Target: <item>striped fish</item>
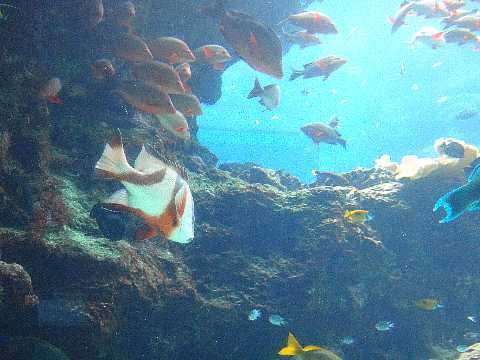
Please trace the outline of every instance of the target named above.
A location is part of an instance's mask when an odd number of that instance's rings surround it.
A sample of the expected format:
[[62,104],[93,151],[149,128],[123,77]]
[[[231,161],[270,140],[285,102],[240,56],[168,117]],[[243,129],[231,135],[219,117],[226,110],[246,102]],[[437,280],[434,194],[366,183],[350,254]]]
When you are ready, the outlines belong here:
[[160,235],[169,240],[180,243],[189,243],[194,238],[194,202],[186,179],[185,172],[169,160],[158,158],[149,153],[144,146],[138,156],[133,167],[127,162],[120,133],[118,132],[106,145],[102,155],[95,167],[97,175],[105,179],[121,181],[125,189],[119,190],[106,199],[103,205],[110,208],[131,213],[141,218],[147,224],[147,229],[139,229],[136,233],[136,240],[145,240]]

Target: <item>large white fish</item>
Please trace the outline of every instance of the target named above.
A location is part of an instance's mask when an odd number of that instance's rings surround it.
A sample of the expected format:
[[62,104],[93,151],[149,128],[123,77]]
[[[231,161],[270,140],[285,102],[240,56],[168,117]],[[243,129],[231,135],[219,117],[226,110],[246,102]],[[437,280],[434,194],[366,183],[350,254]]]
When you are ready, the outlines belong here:
[[116,180],[121,182],[125,188],[116,192],[104,201],[104,205],[111,208],[131,213],[140,218],[146,223],[147,229],[139,229],[136,234],[136,240],[145,240],[156,236],[162,235],[169,240],[180,243],[188,243],[194,238],[194,203],[184,171],[174,163],[166,159],[161,159],[150,154],[144,145],[135,162],[134,167],[130,166],[126,158],[120,133],[117,133],[106,145],[104,151],[95,168],[98,175],[106,179]]

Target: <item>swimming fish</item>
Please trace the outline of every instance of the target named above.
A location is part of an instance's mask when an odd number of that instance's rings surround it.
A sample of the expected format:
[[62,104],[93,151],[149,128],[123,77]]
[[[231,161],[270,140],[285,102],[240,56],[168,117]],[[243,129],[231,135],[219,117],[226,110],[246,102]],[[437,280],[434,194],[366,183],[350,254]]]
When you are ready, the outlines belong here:
[[62,84],[61,80],[57,77],[51,78],[45,83],[41,86],[37,94],[38,98],[45,101],[50,103],[61,104],[62,102],[58,95],[62,88]]
[[281,316],[277,314],[271,314],[268,319],[270,323],[276,326],[283,326],[287,325],[287,321]]
[[342,360],[339,356],[328,350],[320,347],[311,345],[302,347],[293,334],[289,332],[287,342],[287,346],[281,349],[278,353],[278,355],[283,356],[295,356],[295,359],[302,360]]
[[444,33],[444,38],[447,43],[456,43],[460,46],[465,44],[469,42],[480,43],[480,39],[479,36],[478,36],[468,29],[460,28],[456,28],[458,29],[453,29],[448,31]]
[[271,84],[266,86],[262,88],[258,79],[256,77],[254,87],[251,91],[247,97],[248,99],[256,97],[260,97],[262,99],[258,102],[269,110],[271,110],[279,106],[280,100],[280,86],[276,84]]
[[480,210],[480,165],[477,165],[471,173],[466,184],[455,189],[442,196],[435,204],[433,210],[434,212],[441,208],[443,208],[446,214],[444,218],[439,221],[441,223],[449,222],[456,219],[467,211],[471,212]]
[[376,330],[382,332],[391,330],[395,325],[393,322],[389,321],[381,321],[375,324],[375,326]]
[[261,310],[255,309],[254,309],[249,313],[248,318],[251,322],[252,321],[258,320],[261,316],[262,314]]
[[433,311],[443,307],[442,303],[441,305],[439,301],[440,300],[429,298],[422,298],[424,299],[420,299],[415,302],[415,306],[420,309],[429,311]]
[[338,124],[338,118],[335,116],[330,119],[329,124],[317,123],[308,124],[301,127],[302,132],[306,135],[311,138],[314,143],[318,145],[321,142],[334,145],[339,144],[346,149],[346,142],[341,136],[341,135],[335,128]]
[[478,10],[479,9],[475,9],[473,10],[455,10],[457,11],[451,13],[450,16],[444,18],[442,21],[445,24],[444,29],[446,29],[454,24],[455,26],[454,21],[455,21],[467,15],[477,14]]
[[158,61],[150,61],[137,63],[132,65],[132,72],[135,78],[161,86],[163,91],[169,94],[184,94],[185,90],[183,85],[179,76],[171,66],[165,63]]
[[343,217],[354,223],[359,224],[363,224],[373,219],[373,215],[372,217],[367,210],[346,210]]
[[139,229],[136,233],[136,240],[145,240],[161,234],[169,240],[180,243],[190,243],[194,237],[194,203],[187,180],[185,171],[173,162],[154,156],[143,146],[135,162],[134,167],[130,166],[126,158],[120,133],[118,132],[106,145],[102,155],[95,167],[97,175],[105,179],[116,180],[121,182],[125,189],[119,190],[103,201],[102,205],[116,210],[125,211],[142,219],[146,223],[147,229]]
[[184,115],[181,112],[177,111],[173,114],[168,114],[154,115],[155,119],[160,122],[161,126],[170,133],[174,135],[174,136],[183,140],[190,140],[190,135],[189,126],[187,121]]
[[179,111],[184,115],[188,117],[199,116],[203,113],[199,99],[193,94],[171,94],[172,103],[174,104],[175,108]]
[[190,63],[185,62],[180,64],[175,67],[175,71],[179,76],[185,90],[185,93],[191,94],[192,91],[190,86],[187,82],[192,76],[191,68],[189,64]]
[[411,13],[417,16],[423,16],[428,19],[441,17],[445,17],[449,15],[449,12],[447,8],[444,3],[438,0],[415,0],[409,2],[413,4],[410,9]]
[[306,31],[299,31],[291,33],[286,33],[288,32],[283,31],[283,34],[286,39],[291,43],[299,45],[300,49],[303,49],[308,47],[317,45],[322,44],[321,40],[315,35]]
[[225,70],[225,63],[231,61],[232,58],[228,50],[223,47],[219,45],[205,45],[194,50],[194,54],[196,58],[196,63],[203,63],[211,65],[215,70],[221,71]]
[[204,8],[204,13],[210,16],[215,17],[220,19],[220,30],[225,38],[234,49],[239,56],[250,66],[256,70],[279,79],[283,78],[282,59],[282,45],[280,40],[276,33],[267,25],[252,16],[246,14],[235,10],[225,10],[224,5],[224,0],[217,0],[213,6]]
[[[478,319],[476,316],[468,316],[467,319],[474,323],[477,323]],[[480,336],[480,334],[478,333],[472,333],[475,334],[475,338],[476,337]]]
[[459,345],[456,347],[456,351],[460,353],[465,353],[468,349],[469,346],[467,345]]
[[465,109],[456,114],[455,118],[458,120],[467,120],[476,117],[480,115],[480,110],[472,108],[468,109]]
[[183,40],[173,37],[161,37],[149,42],[149,46],[155,59],[159,60],[164,61],[170,64],[177,64],[187,62],[193,62],[196,60],[195,56],[191,50],[188,46]]
[[331,18],[324,14],[320,12],[316,11],[307,11],[292,15],[289,15],[287,19],[283,20],[280,24],[289,23],[296,26],[300,27],[304,29],[308,32],[312,34],[318,33],[325,34],[337,34],[338,30]]
[[420,29],[419,31],[414,34],[409,44],[413,45],[418,42],[420,42],[432,48],[432,49],[436,49],[445,45],[444,33],[440,31],[433,27],[425,26]]
[[345,336],[340,339],[341,344],[347,345],[351,345],[354,344],[355,341],[353,337],[349,336]]
[[114,54],[116,56],[127,61],[134,62],[142,62],[149,61],[153,60],[153,55],[145,41],[137,35],[129,33],[121,33],[113,37],[111,47]]
[[143,112],[156,115],[168,113],[174,114],[176,110],[169,95],[165,92],[164,92],[160,86],[154,84],[141,81],[129,80],[120,82],[114,92],[118,94],[129,104]]
[[465,15],[459,18],[452,20],[444,27],[447,28],[451,26],[455,26],[468,29],[468,30],[473,31],[479,31],[480,29],[480,12],[476,12],[474,13]]
[[304,70],[294,70],[291,75],[289,80],[291,81],[301,76],[305,79],[314,77],[323,76],[323,81],[327,80],[329,76],[348,61],[344,58],[332,55],[320,59],[314,62],[309,63],[304,65]]
[[391,34],[393,34],[403,25],[405,25],[405,19],[407,15],[410,11],[414,4],[413,2],[405,2],[399,9],[395,14],[395,15],[389,18],[389,20],[392,25]]
[[116,72],[115,68],[113,64],[110,60],[106,59],[98,59],[91,65],[92,75],[95,79],[100,81],[113,78],[115,76]]

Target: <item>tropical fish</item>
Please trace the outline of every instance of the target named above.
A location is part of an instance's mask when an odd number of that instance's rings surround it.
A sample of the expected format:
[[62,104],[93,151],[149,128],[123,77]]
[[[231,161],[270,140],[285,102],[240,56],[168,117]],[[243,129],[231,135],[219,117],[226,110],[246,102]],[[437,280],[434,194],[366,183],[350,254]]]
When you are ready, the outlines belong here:
[[472,31],[479,31],[480,29],[480,12],[476,12],[474,13],[465,15],[459,18],[449,21],[445,28],[447,28],[451,26],[455,26],[468,29]]
[[41,86],[38,92],[38,98],[45,101],[50,103],[61,104],[62,100],[58,97],[58,93],[62,90],[62,84],[61,80],[57,77],[51,78],[45,83]]
[[291,33],[288,33],[284,31],[283,33],[285,38],[291,43],[300,45],[299,46],[301,50],[302,49],[312,46],[318,45],[322,43],[320,39],[315,35],[310,33],[307,31],[299,31]]
[[434,212],[441,208],[443,208],[446,214],[446,216],[438,222],[443,223],[449,222],[456,219],[467,211],[471,212],[480,210],[480,165],[477,165],[470,174],[467,184],[461,186],[449,192],[441,197],[436,203],[433,209]]
[[185,93],[190,94],[192,92],[191,88],[187,82],[192,76],[191,68],[190,67],[189,63],[181,63],[175,67],[175,71],[179,76],[185,90]]
[[460,353],[464,353],[467,352],[467,351],[469,347],[468,345],[459,345],[456,347],[456,351]]
[[479,36],[478,36],[468,29],[460,28],[456,28],[458,29],[453,29],[448,31],[444,33],[444,38],[447,43],[456,43],[460,46],[470,42],[480,43],[480,39]]
[[268,319],[270,323],[276,326],[285,326],[287,323],[287,321],[281,316],[277,314],[271,314]]
[[[476,316],[468,316],[467,319],[474,323],[477,323],[478,319]],[[480,334],[478,333],[473,333],[475,334],[475,338],[476,337],[480,336]]]
[[280,100],[280,89],[279,85],[275,84],[268,85],[262,88],[258,79],[256,77],[254,87],[251,91],[247,97],[248,99],[256,97],[261,97],[260,104],[264,106],[269,110],[271,110],[279,106]]
[[443,3],[438,0],[415,0],[410,2],[414,5],[410,9],[412,14],[419,16],[423,16],[428,19],[432,18],[445,17],[449,15],[449,12],[447,8],[444,3]]
[[232,58],[228,51],[223,47],[219,45],[205,45],[194,50],[194,54],[196,58],[196,62],[201,63],[205,63],[210,65],[216,70],[222,71],[225,70],[225,63],[230,61]]
[[393,322],[389,321],[381,321],[375,324],[375,326],[376,330],[382,332],[391,330],[395,325]]
[[113,37],[111,46],[114,54],[116,56],[127,61],[134,62],[142,62],[149,61],[153,60],[153,55],[145,41],[137,35],[129,33],[121,33]]
[[125,188],[117,191],[104,201],[101,205],[117,210],[128,212],[142,219],[146,225],[146,229],[141,228],[136,233],[136,240],[145,240],[162,234],[166,239],[180,243],[187,243],[193,240],[194,234],[194,204],[185,172],[181,167],[171,161],[154,156],[143,146],[135,162],[134,167],[130,166],[126,158],[120,133],[118,132],[106,145],[102,155],[96,164],[95,168],[98,176],[107,179],[120,181]]
[[189,126],[187,121],[184,115],[181,112],[177,111],[173,114],[154,115],[155,119],[160,122],[161,126],[165,129],[170,133],[179,138],[183,140],[190,140],[190,135]]
[[280,79],[283,77],[282,63],[282,47],[281,42],[277,35],[270,27],[253,17],[242,12],[231,10],[225,10],[224,5],[224,0],[217,0],[213,6],[203,9],[206,14],[220,19],[220,30],[225,38],[235,50],[238,55],[250,66],[255,70]]
[[392,25],[391,33],[393,34],[403,25],[405,25],[405,19],[407,15],[411,10],[415,3],[411,2],[405,2],[399,9],[395,14],[394,16],[389,18],[390,22]]
[[324,76],[323,81],[327,80],[329,76],[348,61],[344,58],[332,55],[320,59],[314,62],[309,63],[304,65],[304,70],[294,70],[289,80],[291,81],[301,76],[305,79],[315,77]]
[[103,80],[112,78],[115,76],[116,72],[115,68],[113,64],[110,60],[106,59],[98,59],[91,65],[92,75],[96,80]]
[[373,218],[369,213],[367,210],[346,210],[343,217],[354,223],[359,224],[363,224],[373,219]]
[[172,94],[171,97],[173,103],[176,109],[184,115],[188,117],[198,116],[202,115],[201,105],[199,99],[195,95],[191,94]]
[[188,46],[184,41],[174,37],[160,37],[148,43],[155,59],[159,60],[164,61],[170,64],[177,64],[187,62],[193,62],[196,60],[195,56],[191,50]]
[[312,34],[316,33],[327,34],[337,34],[338,30],[336,26],[333,22],[330,17],[320,12],[316,11],[307,11],[292,15],[289,15],[287,19],[283,20],[280,24],[286,23],[287,22],[291,24],[302,28]]
[[328,350],[320,347],[311,345],[303,347],[299,343],[292,333],[289,333],[287,341],[287,346],[281,349],[278,353],[278,355],[283,356],[295,356],[295,359],[302,360],[342,360],[339,356]]
[[444,29],[456,24],[453,22],[467,15],[477,14],[478,10],[479,9],[475,9],[473,10],[455,10],[457,11],[451,13],[450,16],[444,18],[442,21],[445,24]]
[[436,49],[445,45],[444,33],[440,31],[433,27],[424,26],[419,31],[414,34],[409,44],[414,45],[415,43],[420,42],[432,48],[432,49]]
[[429,311],[433,311],[443,307],[444,306],[440,304],[439,300],[430,298],[422,298],[424,299],[420,299],[415,302],[415,306],[420,309]]
[[353,337],[349,336],[345,336],[340,339],[341,344],[347,345],[351,345],[354,344],[355,341]]
[[254,309],[249,313],[248,318],[251,322],[252,321],[258,320],[261,316],[262,314],[261,310],[255,309]]
[[127,103],[143,112],[156,115],[168,113],[174,114],[176,110],[169,95],[165,92],[164,92],[160,86],[154,84],[141,81],[130,80],[128,81],[122,81],[115,90],[114,92],[118,93]]
[[149,61],[147,62],[136,63],[132,65],[132,72],[135,78],[161,86],[163,91],[169,94],[184,94],[185,90],[183,85],[179,76],[171,66],[165,63],[158,61]]
[[340,133],[334,128],[338,126],[338,118],[335,116],[330,119],[329,124],[317,123],[308,124],[301,127],[302,132],[306,135],[311,138],[314,143],[318,145],[321,142],[334,145],[339,144],[346,149],[346,141],[342,138]]

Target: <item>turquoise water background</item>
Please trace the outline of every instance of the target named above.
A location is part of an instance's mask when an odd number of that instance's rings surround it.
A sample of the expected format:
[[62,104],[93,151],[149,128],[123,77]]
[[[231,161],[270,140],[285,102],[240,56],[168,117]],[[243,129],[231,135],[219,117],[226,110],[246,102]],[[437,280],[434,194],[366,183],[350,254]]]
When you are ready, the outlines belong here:
[[[284,56],[284,79],[279,81],[257,72],[241,61],[228,68],[223,75],[222,98],[213,106],[204,106],[204,115],[198,119],[200,141],[217,155],[221,162],[243,162],[252,161],[264,167],[286,170],[307,182],[313,181],[312,168],[327,171],[346,171],[359,166],[368,167],[382,154],[388,154],[398,162],[406,154],[429,156],[434,154],[432,143],[439,137],[453,136],[472,143],[478,142],[479,117],[463,120],[455,119],[456,114],[465,109],[480,108],[480,52],[474,52],[472,43],[461,47],[450,43],[444,48],[434,50],[422,44],[412,47],[407,43],[422,26],[443,27],[439,19],[427,20],[413,16],[408,17],[408,26],[401,27],[392,37],[388,18],[398,10],[399,2],[371,0],[342,2],[327,0],[312,4],[309,9],[322,11],[331,17],[341,32],[337,35],[321,36],[322,45],[301,50],[295,44]],[[340,119],[340,132],[347,141],[347,149],[323,144],[318,148],[298,129],[301,125],[313,122],[327,122],[335,113]],[[292,68],[300,69],[304,64],[331,54],[346,57],[349,61],[325,82],[321,78],[288,80]],[[267,111],[254,99],[246,99],[257,75],[262,85],[277,83],[282,87],[281,105],[273,111]],[[402,63],[405,69],[404,75],[400,74]],[[419,90],[412,90],[415,83]]]

